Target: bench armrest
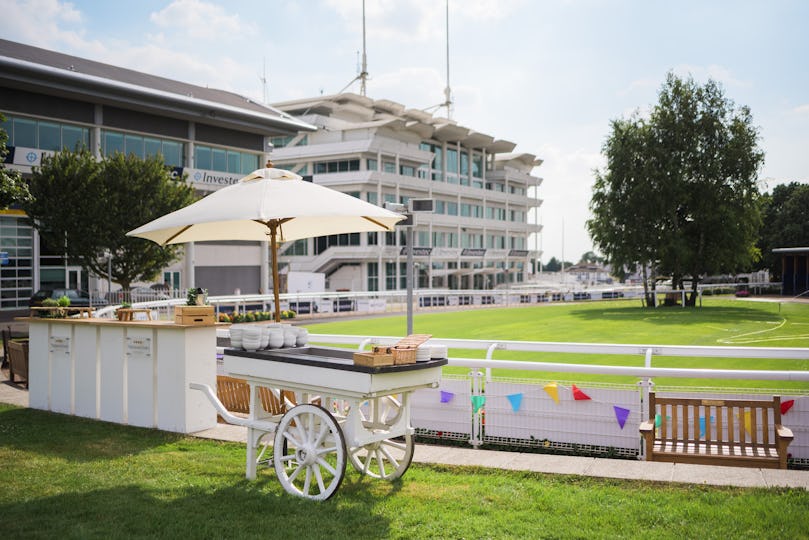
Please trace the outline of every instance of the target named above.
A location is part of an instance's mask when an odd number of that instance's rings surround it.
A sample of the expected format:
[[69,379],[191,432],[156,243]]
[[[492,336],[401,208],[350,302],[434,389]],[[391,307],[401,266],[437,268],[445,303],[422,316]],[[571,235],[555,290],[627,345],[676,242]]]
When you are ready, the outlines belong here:
[[640,433],[650,432],[654,433],[654,422],[648,420],[641,423],[639,429]]
[[782,439],[786,439],[793,440],[793,435],[792,430],[788,428],[779,424],[776,424],[775,429],[777,438]]

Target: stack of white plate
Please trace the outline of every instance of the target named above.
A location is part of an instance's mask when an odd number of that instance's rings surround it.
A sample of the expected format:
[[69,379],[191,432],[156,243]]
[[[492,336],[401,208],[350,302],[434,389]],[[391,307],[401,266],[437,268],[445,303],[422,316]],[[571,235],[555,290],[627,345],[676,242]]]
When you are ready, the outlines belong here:
[[296,339],[296,346],[300,347],[305,346],[308,342],[308,330],[304,328],[300,327],[295,328],[297,334]]
[[262,328],[255,326],[245,326],[244,329],[242,339],[242,347],[248,351],[255,351],[260,348],[262,335]]
[[416,357],[416,361],[419,362],[428,361],[431,356],[431,346],[422,345],[417,348]]
[[448,350],[446,346],[440,345],[436,345],[431,347],[430,358],[432,359],[443,359],[448,357]]
[[265,326],[261,326],[261,334],[260,349],[267,349],[269,344],[270,334],[271,329]]
[[269,340],[268,344],[270,348],[279,348],[283,347],[284,343],[284,332],[282,328],[278,327],[270,327],[269,330]]
[[243,331],[243,327],[234,325],[230,329],[230,344],[232,348],[242,348]]
[[288,326],[283,329],[284,335],[284,347],[295,347],[297,343],[297,332],[294,327]]

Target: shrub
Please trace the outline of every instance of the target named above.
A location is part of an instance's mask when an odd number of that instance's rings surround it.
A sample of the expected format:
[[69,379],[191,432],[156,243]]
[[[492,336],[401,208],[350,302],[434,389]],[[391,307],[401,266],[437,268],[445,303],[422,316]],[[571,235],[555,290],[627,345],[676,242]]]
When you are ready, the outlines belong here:
[[57,301],[58,306],[61,307],[69,307],[71,302],[70,301],[69,297],[65,296],[61,296]]

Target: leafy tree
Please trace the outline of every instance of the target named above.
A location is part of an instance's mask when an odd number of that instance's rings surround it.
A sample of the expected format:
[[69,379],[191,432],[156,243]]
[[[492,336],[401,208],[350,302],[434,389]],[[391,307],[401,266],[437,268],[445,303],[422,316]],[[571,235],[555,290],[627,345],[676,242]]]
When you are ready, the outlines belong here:
[[765,194],[762,199],[762,226],[758,246],[762,256],[756,267],[760,269],[769,268],[774,279],[781,279],[781,258],[771,251],[780,247],[805,247],[809,241],[809,185],[793,182],[776,186],[771,194]]
[[[8,138],[8,134],[4,129],[0,128],[0,210],[6,209],[14,203],[23,203],[30,200],[30,194],[27,183],[23,180],[21,174],[17,171],[8,169],[3,165],[3,161],[8,153],[6,145]],[[6,120],[4,116],[0,113],[0,123]]]
[[603,264],[605,261],[604,257],[598,255],[592,251],[588,251],[581,255],[579,263],[582,264]]
[[562,270],[563,264],[565,268],[569,267],[574,264],[566,260],[565,262],[559,260],[554,257],[551,257],[547,264],[542,265],[543,271],[552,272],[558,272]]
[[[63,151],[43,160],[42,166],[34,170],[31,182],[32,201],[23,207],[46,242],[53,246],[63,245],[69,258],[102,278],[108,277],[128,290],[133,281],[152,281],[163,268],[178,258],[180,247],[161,247],[146,240],[126,236],[126,232],[165,214],[190,204],[194,199],[192,187],[171,178],[161,158],[140,159],[132,155],[126,156],[118,153],[98,162],[88,150],[75,152]],[[106,251],[112,253],[111,277],[107,275],[107,261],[102,254]]]
[[627,120],[615,120],[603,150],[608,162],[605,169],[597,172],[590,207],[593,217],[587,224],[591,237],[615,268],[644,271],[648,303],[658,275],[669,275],[675,288],[683,288],[685,278],[691,278],[690,304],[694,306],[698,283],[703,276],[722,272],[733,273],[748,267],[759,255],[755,245],[760,219],[757,174],[765,157],[758,147],[758,134],[748,107],[738,108],[724,96],[720,86],[712,80],[700,87],[690,78],[683,80],[670,73],[659,94],[659,101],[646,119],[637,113]]

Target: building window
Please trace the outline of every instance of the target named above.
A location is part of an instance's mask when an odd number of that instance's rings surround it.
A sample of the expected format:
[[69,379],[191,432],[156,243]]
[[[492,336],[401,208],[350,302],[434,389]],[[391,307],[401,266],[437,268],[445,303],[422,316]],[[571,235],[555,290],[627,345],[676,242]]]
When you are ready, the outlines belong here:
[[383,163],[383,170],[385,173],[396,174],[396,166],[394,162],[386,161],[384,162]]
[[[194,162],[195,168],[206,170],[234,173],[235,174],[247,174],[259,168],[259,154],[244,152],[196,144],[194,147]],[[163,145],[164,155],[167,151],[165,141]]]
[[324,162],[318,162],[314,164],[314,174],[323,174],[345,172],[356,171],[360,171],[360,163],[359,159],[353,159],[351,160],[344,160]]
[[[288,136],[276,136],[270,138],[270,143],[276,148],[281,148],[286,147],[290,145],[294,139],[298,137],[297,135],[290,135]],[[294,146],[306,146],[308,143],[308,135],[304,135]]]
[[375,171],[378,170],[378,160],[376,159],[367,159],[367,169]]
[[376,205],[378,204],[378,195],[376,191],[372,191],[374,192],[367,192],[366,195],[366,201],[370,203]]
[[379,291],[379,280],[378,275],[379,267],[378,263],[373,262],[371,263],[367,263],[368,281],[367,291]]
[[49,122],[9,115],[0,126],[5,130],[8,136],[7,145],[54,151],[65,149],[73,151],[89,147],[89,129],[79,126],[55,122]]
[[315,240],[315,255],[319,255],[327,250],[331,247],[356,246],[360,246],[360,233],[348,233],[346,234],[342,234],[318,237]]
[[300,239],[293,242],[291,246],[284,252],[284,255],[297,256],[304,256],[308,255],[308,239]]
[[145,137],[134,134],[126,134],[119,132],[107,130],[102,130],[102,153],[107,157],[117,152],[127,155],[131,154],[141,159],[162,155],[165,164],[171,166],[183,166],[183,144],[177,141],[164,139]]
[[401,165],[400,168],[400,173],[402,176],[406,176],[415,177],[416,175],[416,171],[415,167],[406,165]]

